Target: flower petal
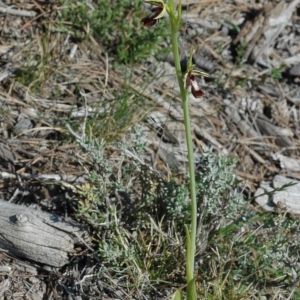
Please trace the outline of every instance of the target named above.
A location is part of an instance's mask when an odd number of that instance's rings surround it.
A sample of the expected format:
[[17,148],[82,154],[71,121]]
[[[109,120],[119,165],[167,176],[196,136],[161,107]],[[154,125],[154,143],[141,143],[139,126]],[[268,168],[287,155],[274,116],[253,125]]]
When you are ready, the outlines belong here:
[[151,4],[155,6],[163,6],[166,4],[161,0],[154,1],[152,0],[145,0],[145,2]]
[[156,16],[152,18],[157,19],[163,18],[162,17],[166,11],[166,7],[165,3],[161,0],[154,1],[150,0],[146,0],[145,2],[153,5],[157,7],[155,8],[153,8],[152,11],[153,13],[155,9],[155,12],[157,12]]
[[144,18],[140,21],[142,22],[144,26],[149,27],[154,26],[159,20],[151,18],[152,17],[148,16]]
[[200,89],[196,90],[192,85],[192,90],[191,88],[192,93],[195,98],[201,98],[205,95],[203,91]]
[[189,72],[186,72],[184,75],[183,79],[184,83],[184,88],[187,89],[190,85],[191,84],[190,79]]
[[200,98],[204,96],[204,92],[200,89],[198,85],[197,78],[193,75],[191,75],[190,78],[191,87],[191,91],[194,97],[196,98]]
[[163,17],[163,16],[166,11],[165,7],[163,7],[160,12],[154,19],[159,19]]
[[193,75],[198,76],[209,77],[211,76],[207,73],[197,70],[193,70],[192,73]]
[[[156,1],[147,1],[150,3],[156,5],[156,7],[153,7],[151,10],[152,13],[148,16],[142,19],[141,21],[146,27],[150,27],[155,25],[163,15],[166,10],[163,2]],[[158,2],[158,5],[154,3]]]

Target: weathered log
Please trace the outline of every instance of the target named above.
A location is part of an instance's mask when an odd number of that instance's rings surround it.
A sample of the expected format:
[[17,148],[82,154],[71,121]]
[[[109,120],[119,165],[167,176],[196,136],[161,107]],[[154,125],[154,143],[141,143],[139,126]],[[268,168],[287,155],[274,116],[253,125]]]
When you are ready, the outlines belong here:
[[[268,182],[261,182],[260,186],[257,190],[255,194],[256,200],[255,198],[256,203],[260,205],[264,209],[268,211],[275,211],[276,206],[277,207],[286,209],[286,211],[295,214],[300,214],[300,205],[299,201],[300,193],[300,181],[293,179],[287,178],[277,174],[274,178],[272,183]],[[273,194],[272,192],[274,188],[280,188],[284,185],[288,184],[293,183],[294,185],[288,187],[282,191],[278,191]]]
[[66,220],[64,217],[40,211],[30,208],[14,204],[0,200],[0,248],[7,250],[10,254],[25,258],[40,263],[55,267],[61,267],[69,262],[69,254],[74,252],[74,244],[78,242],[86,233],[84,226],[74,221]]

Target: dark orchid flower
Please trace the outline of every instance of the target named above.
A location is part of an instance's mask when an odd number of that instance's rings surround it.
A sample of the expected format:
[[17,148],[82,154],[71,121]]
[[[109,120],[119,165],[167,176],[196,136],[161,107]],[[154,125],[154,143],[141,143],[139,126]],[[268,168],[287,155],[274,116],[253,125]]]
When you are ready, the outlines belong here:
[[155,6],[151,10],[152,13],[148,16],[142,19],[141,22],[145,25],[143,26],[149,27],[154,26],[157,22],[158,24],[159,19],[162,18],[162,17],[166,10],[165,3],[162,1],[153,1],[149,0],[151,1],[144,1]]
[[209,77],[209,74],[208,74],[204,72],[191,69],[185,73],[184,78],[184,83],[186,90],[190,85],[191,87],[191,91],[194,97],[196,98],[200,98],[204,96],[204,92],[199,88],[198,84],[198,80],[199,80],[197,76],[200,76]]

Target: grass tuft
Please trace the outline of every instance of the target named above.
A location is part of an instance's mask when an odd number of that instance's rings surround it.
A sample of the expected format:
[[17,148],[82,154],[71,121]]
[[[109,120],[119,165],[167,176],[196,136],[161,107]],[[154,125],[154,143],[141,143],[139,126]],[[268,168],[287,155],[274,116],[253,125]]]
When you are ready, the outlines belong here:
[[79,40],[87,39],[91,36],[102,46],[104,51],[108,52],[109,56],[113,56],[118,64],[125,63],[133,63],[149,57],[151,55],[162,53],[166,51],[159,47],[163,42],[167,35],[167,31],[163,25],[157,31],[146,31],[142,29],[141,17],[143,13],[143,1],[139,0],[134,1],[125,0],[119,1],[113,0],[108,2],[105,0],[100,0],[90,6],[85,2],[64,1],[64,8],[58,21],[60,31],[70,33],[74,39]]

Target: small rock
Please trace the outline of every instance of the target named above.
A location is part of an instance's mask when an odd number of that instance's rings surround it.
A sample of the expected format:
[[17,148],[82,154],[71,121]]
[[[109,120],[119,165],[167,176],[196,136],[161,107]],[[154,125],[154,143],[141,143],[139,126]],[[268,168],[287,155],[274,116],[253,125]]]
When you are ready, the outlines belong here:
[[288,72],[290,74],[288,75],[295,76],[300,76],[300,63],[298,64],[297,64],[291,67]]

